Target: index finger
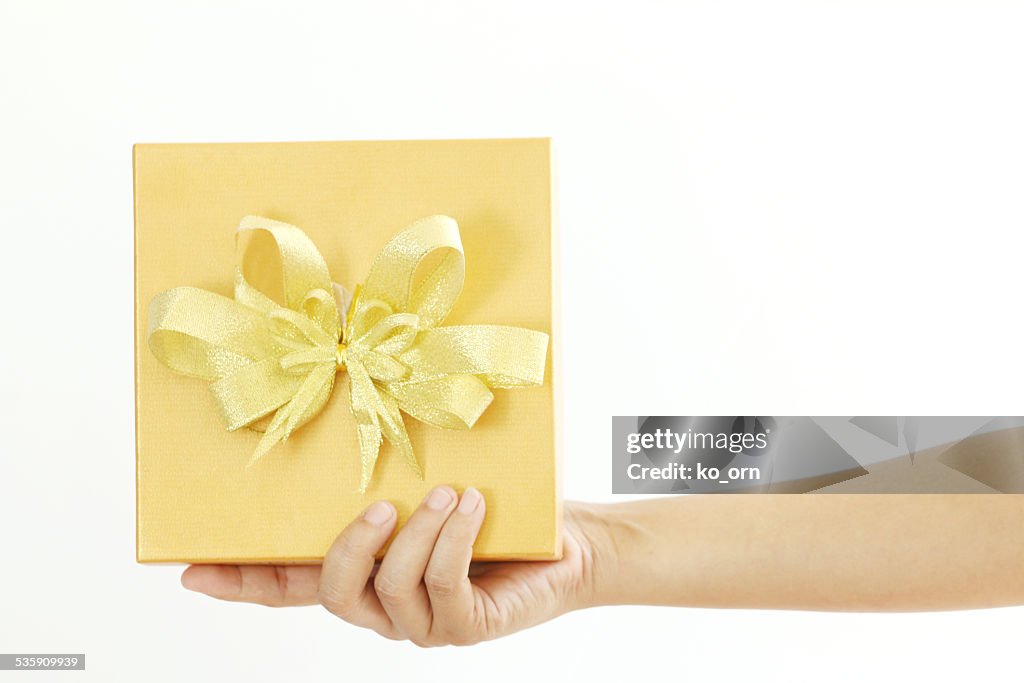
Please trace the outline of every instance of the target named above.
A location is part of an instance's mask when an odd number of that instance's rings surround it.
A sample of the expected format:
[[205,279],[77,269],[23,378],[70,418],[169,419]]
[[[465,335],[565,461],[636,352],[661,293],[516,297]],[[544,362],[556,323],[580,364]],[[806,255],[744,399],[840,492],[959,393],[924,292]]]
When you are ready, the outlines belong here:
[[370,577],[374,567],[375,555],[383,548],[395,527],[397,520],[397,513],[393,505],[385,501],[378,501],[367,508],[362,515],[347,526],[335,540],[325,556],[321,574],[318,595],[320,603],[330,612],[350,623],[375,630],[382,635],[393,638],[394,628],[370,583]]
[[192,565],[183,572],[180,583],[187,589],[202,593],[221,600],[255,603],[274,607],[312,605],[317,603],[317,589],[321,570],[320,566],[290,565],[286,566],[234,565]]

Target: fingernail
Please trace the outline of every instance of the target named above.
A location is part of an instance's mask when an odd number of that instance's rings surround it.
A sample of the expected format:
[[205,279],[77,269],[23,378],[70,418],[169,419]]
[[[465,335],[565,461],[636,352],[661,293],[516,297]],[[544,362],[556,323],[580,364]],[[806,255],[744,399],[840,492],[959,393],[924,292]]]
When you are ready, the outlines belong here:
[[363,516],[364,520],[375,526],[382,526],[391,520],[394,514],[394,510],[392,506],[384,501],[379,501],[374,503],[366,509]]
[[477,510],[482,500],[482,496],[477,489],[470,487],[465,490],[457,509],[459,513],[466,515],[471,514]]
[[451,503],[453,499],[453,495],[449,489],[445,487],[437,487],[431,491],[425,499],[425,503],[428,508],[438,511],[446,509]]

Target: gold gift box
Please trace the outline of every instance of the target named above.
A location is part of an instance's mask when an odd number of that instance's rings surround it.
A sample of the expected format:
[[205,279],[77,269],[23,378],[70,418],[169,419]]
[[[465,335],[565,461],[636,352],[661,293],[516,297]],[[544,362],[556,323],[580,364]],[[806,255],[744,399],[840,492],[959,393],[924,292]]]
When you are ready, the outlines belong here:
[[[551,151],[548,139],[225,144],[139,144],[134,147],[137,506],[137,557],[139,562],[317,563],[340,530],[373,500],[390,499],[403,522],[433,486],[476,487],[486,496],[487,516],[473,553],[476,559],[557,559],[561,554],[556,404],[559,339],[554,316]],[[324,410],[251,467],[245,467],[261,435],[250,429],[227,432],[205,381],[175,375],[152,355],[147,344],[147,306],[155,294],[185,284],[232,297],[235,229],[244,215],[260,215],[301,227],[326,259],[332,278],[350,290],[365,277],[375,256],[394,234],[421,217],[443,213],[458,220],[466,256],[466,285],[445,324],[494,324],[520,326],[549,333],[552,338],[543,386],[495,391],[494,401],[471,430],[443,430],[404,416],[424,479],[385,443],[367,493],[359,494],[360,459],[355,425],[348,404],[347,377],[342,373]]]

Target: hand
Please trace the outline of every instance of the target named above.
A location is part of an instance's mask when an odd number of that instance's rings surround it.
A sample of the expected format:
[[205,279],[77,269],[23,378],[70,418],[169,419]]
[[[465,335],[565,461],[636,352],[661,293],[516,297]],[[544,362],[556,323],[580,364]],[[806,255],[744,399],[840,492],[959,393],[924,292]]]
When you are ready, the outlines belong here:
[[471,563],[472,547],[486,514],[482,494],[470,487],[460,498],[452,488],[443,485],[432,490],[395,537],[378,568],[373,559],[393,534],[397,518],[395,508],[385,500],[372,504],[337,537],[321,566],[252,566],[194,565],[182,575],[183,586],[218,598],[276,606],[320,604],[340,618],[393,639],[407,639],[420,646],[465,645],[495,638],[544,622],[563,613],[592,604],[595,560],[594,544],[584,528],[593,516],[580,506],[568,506],[564,520],[562,560],[550,562]]

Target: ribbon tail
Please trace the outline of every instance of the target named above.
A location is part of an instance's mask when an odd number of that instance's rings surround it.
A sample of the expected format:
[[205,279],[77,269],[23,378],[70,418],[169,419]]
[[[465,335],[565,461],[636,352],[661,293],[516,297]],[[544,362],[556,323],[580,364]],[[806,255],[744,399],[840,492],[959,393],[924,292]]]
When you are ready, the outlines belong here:
[[356,421],[360,445],[361,462],[360,493],[365,493],[371,481],[382,443],[386,440],[395,447],[420,478],[424,475],[416,458],[396,399],[378,390],[367,370],[361,363],[352,362],[348,365],[352,411]]
[[473,375],[492,388],[516,388],[543,384],[549,339],[546,333],[523,328],[493,325],[465,325],[430,328],[421,332],[415,343],[401,354],[400,361],[414,370],[405,380],[410,383],[438,380],[450,375]]
[[313,369],[304,380],[292,399],[277,411],[249,461],[247,467],[253,465],[277,444],[287,439],[292,433],[320,411],[330,396],[335,374],[333,365],[323,364]]
[[396,382],[385,385],[387,393],[404,412],[418,420],[437,427],[462,430],[471,429],[493,400],[493,394],[483,381],[472,375],[452,375],[436,380],[412,383]]
[[422,469],[414,453],[411,441],[401,415],[398,402],[390,395],[379,393],[378,395],[386,411],[383,415],[382,428],[384,436],[398,451],[415,472],[418,477],[422,480],[424,476]]
[[360,448],[361,470],[359,493],[365,493],[372,477],[383,438],[383,434],[375,407],[376,391],[371,378],[364,367],[359,363],[350,361],[347,366],[350,382],[350,401],[351,411],[356,422]]
[[357,427],[359,440],[361,463],[361,471],[360,482],[358,490],[360,494],[365,493],[371,480],[382,442],[382,432],[378,425],[359,423]]
[[[254,465],[275,446],[285,439],[285,431],[283,425],[284,420],[278,420],[276,414],[272,422],[259,441],[255,450],[246,465],[247,468]],[[284,407],[277,412],[280,414],[286,409]]]

